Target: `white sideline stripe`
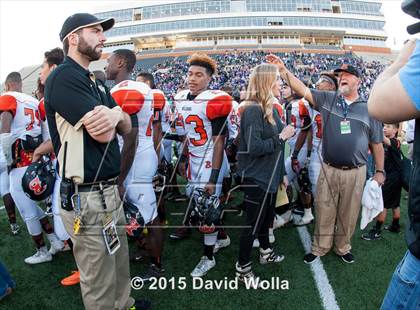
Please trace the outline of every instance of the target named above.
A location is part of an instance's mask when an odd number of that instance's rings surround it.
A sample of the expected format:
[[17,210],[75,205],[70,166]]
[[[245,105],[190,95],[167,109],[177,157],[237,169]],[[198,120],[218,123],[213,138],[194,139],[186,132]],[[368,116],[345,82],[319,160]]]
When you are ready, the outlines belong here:
[[[333,289],[328,279],[326,272],[320,259],[310,265],[311,270],[313,274],[314,278],[324,309],[331,310],[340,309],[337,302]],[[309,232],[305,226],[297,227],[298,232],[306,254],[311,252],[311,238]]]

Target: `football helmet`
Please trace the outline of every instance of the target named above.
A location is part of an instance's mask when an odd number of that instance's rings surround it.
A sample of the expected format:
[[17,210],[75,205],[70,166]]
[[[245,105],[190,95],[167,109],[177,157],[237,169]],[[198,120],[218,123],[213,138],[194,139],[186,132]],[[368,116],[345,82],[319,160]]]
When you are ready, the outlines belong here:
[[124,201],[123,206],[124,211],[127,225],[125,226],[127,233],[129,236],[138,237],[141,235],[145,226],[145,221],[137,207],[133,204],[127,201]]
[[309,172],[307,167],[306,165],[301,169],[300,170],[297,178],[297,182],[299,186],[300,190],[300,194],[302,202],[302,203],[306,205],[311,203],[312,187],[309,176]]
[[220,224],[220,221],[223,209],[223,206],[217,196],[208,194],[201,188],[196,188],[192,193],[188,209],[187,220],[189,225],[194,226],[198,226],[199,231],[203,233],[213,233],[216,229],[216,225]]
[[31,200],[40,201],[44,200],[50,196],[53,192],[55,183],[55,169],[53,164],[51,160],[42,159],[41,161],[30,164],[27,168],[22,178],[22,188],[25,193]]

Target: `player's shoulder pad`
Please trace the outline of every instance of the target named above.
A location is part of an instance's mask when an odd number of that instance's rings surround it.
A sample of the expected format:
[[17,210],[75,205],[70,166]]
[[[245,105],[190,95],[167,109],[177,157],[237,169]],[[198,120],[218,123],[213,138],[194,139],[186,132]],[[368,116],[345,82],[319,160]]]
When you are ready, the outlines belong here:
[[232,97],[223,91],[215,90],[208,90],[203,92],[196,97],[196,101],[206,103],[206,114],[209,119],[212,120],[219,117],[227,117],[232,110],[232,101],[233,101]]
[[166,99],[165,95],[161,90],[157,89],[153,89],[151,90],[153,97],[153,107],[155,111],[162,111],[164,108],[166,103]]
[[310,116],[309,111],[309,103],[303,98],[299,100],[298,104],[299,114],[301,117]]
[[189,90],[183,90],[181,91],[175,95],[174,100],[176,101],[185,100],[187,97],[189,93]]
[[45,122],[46,118],[46,114],[45,107],[44,98],[42,98],[39,103],[38,110],[39,108],[40,116],[41,120]]
[[7,92],[0,96],[0,111],[7,111],[11,113],[12,113],[13,117],[15,116],[17,107],[17,100],[15,95],[14,92]]
[[278,113],[280,117],[283,117],[284,112],[283,109],[282,105],[280,104],[279,100],[276,99],[273,103],[273,107]]
[[145,83],[128,80],[121,82],[113,87],[110,91],[113,98],[123,111],[131,115],[138,113],[141,109],[150,93],[150,87]]
[[237,101],[233,100],[232,101],[232,110],[233,110],[237,111],[239,106],[239,103]]
[[237,112],[240,117],[243,112],[245,107],[244,102],[242,102],[238,104]]

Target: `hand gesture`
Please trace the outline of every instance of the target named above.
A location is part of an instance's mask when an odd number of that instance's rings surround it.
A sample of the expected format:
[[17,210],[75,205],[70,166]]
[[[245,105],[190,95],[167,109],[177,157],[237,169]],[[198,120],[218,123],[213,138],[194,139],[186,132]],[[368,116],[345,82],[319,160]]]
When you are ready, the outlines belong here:
[[271,64],[276,65],[280,73],[286,71],[286,68],[284,62],[277,56],[273,54],[270,54],[266,56],[266,59],[267,63]]

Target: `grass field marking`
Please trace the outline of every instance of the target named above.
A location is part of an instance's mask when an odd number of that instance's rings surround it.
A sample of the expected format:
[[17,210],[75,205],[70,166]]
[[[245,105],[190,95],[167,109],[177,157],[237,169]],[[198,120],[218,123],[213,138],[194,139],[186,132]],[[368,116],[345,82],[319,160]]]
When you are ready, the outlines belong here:
[[[331,310],[340,309],[337,302],[333,289],[328,279],[326,272],[320,259],[319,260],[309,265],[313,274],[316,284],[324,309]],[[302,226],[297,228],[298,232],[306,254],[311,252],[311,238],[306,226]]]

